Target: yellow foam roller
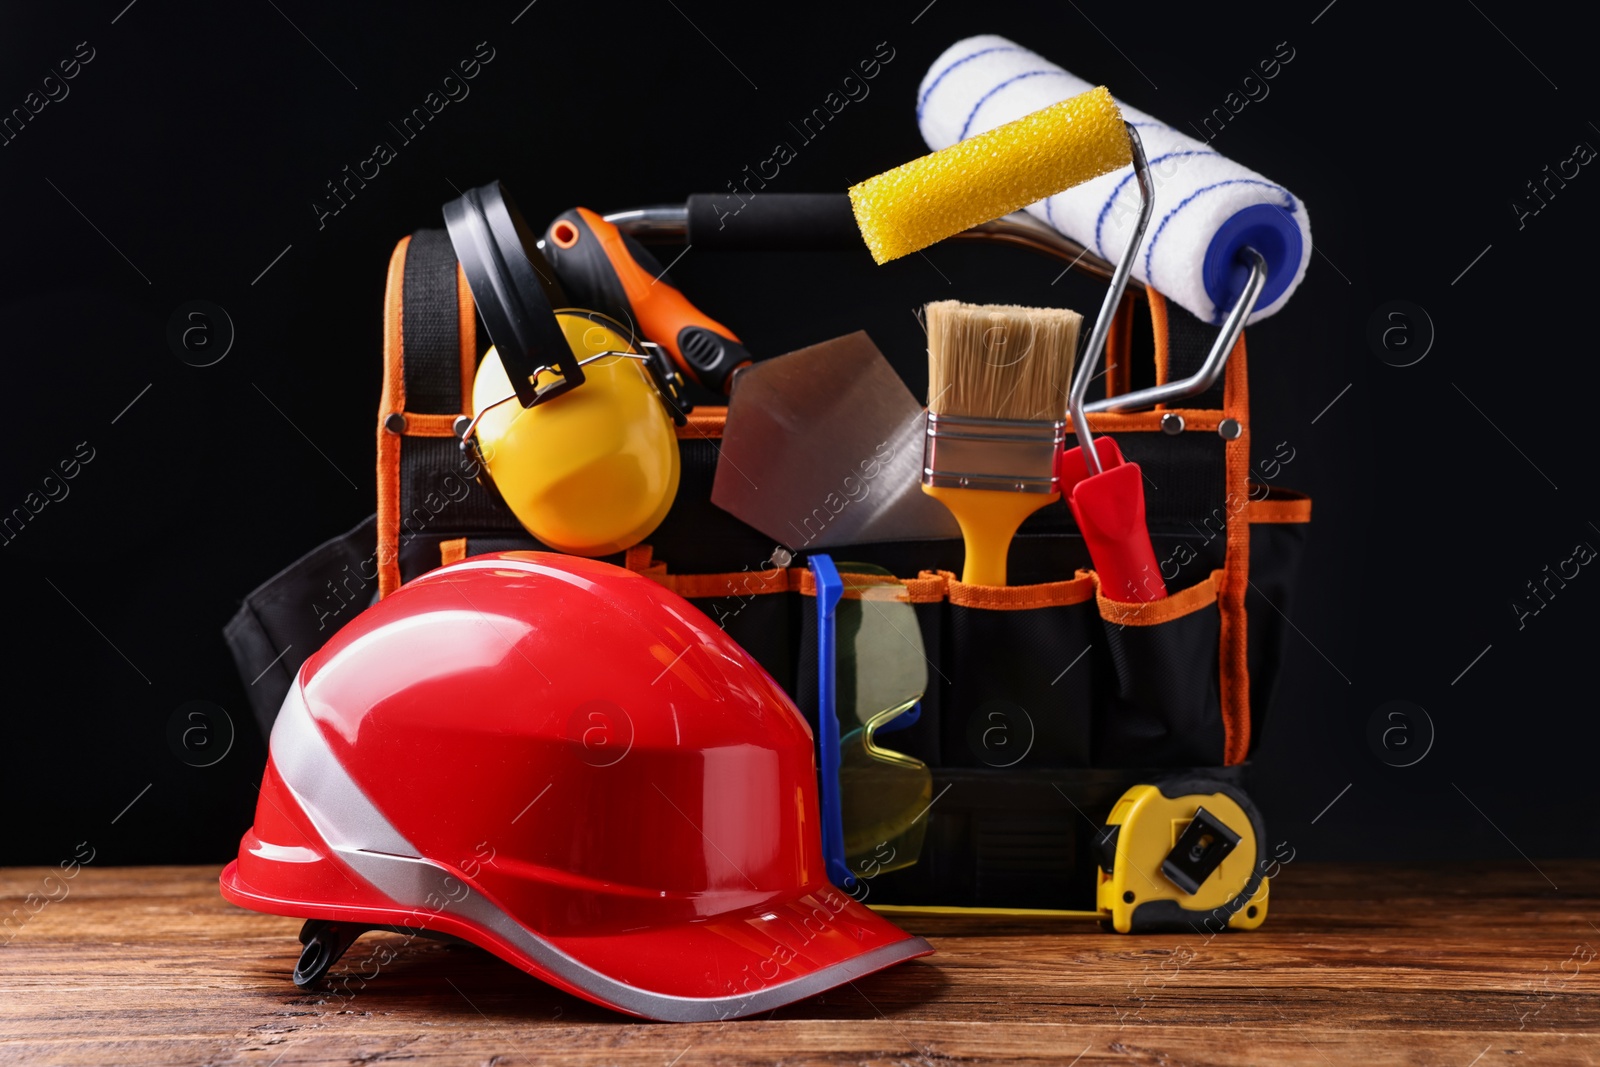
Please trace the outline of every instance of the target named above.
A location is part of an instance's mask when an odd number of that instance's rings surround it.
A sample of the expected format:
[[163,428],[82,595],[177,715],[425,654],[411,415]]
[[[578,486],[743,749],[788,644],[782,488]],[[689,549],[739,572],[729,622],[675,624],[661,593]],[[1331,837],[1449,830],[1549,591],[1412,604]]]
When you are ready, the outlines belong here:
[[881,264],[926,247],[970,227],[994,219],[1132,162],[1130,144],[1117,103],[1103,85],[863,181],[848,190],[857,224],[876,262]]

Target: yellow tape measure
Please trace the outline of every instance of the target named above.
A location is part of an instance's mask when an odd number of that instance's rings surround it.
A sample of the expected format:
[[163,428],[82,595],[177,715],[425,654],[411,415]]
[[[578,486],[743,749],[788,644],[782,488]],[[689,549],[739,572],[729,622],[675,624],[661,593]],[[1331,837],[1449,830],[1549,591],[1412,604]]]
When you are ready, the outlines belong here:
[[1018,918],[1098,919],[1119,933],[1182,931],[1206,934],[1258,928],[1267,917],[1269,890],[1263,851],[1263,820],[1246,794],[1232,785],[1200,777],[1183,777],[1160,783],[1133,786],[1118,800],[1097,839],[1100,850],[1096,894],[1097,910],[911,905],[869,905],[881,914],[910,916],[988,916]]

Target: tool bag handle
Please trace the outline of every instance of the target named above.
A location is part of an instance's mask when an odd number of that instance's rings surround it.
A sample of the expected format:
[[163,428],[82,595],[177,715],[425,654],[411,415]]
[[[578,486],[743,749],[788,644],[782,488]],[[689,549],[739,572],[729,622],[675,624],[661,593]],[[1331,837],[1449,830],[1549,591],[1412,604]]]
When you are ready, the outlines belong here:
[[[694,194],[683,204],[634,208],[607,214],[604,219],[644,244],[684,243],[744,251],[769,250],[865,250],[847,193],[751,193],[749,197],[733,192],[722,194]],[[953,234],[951,240],[994,241],[1028,248],[1050,256],[1100,280],[1110,279],[1114,265],[1022,211]],[[1129,292],[1142,292],[1143,284],[1136,279],[1128,280]]]
[[687,243],[738,250],[843,249],[864,248],[847,193],[761,193],[745,199],[732,194],[693,194],[687,200],[686,236]]
[[[681,242],[731,250],[850,250],[864,248],[847,193],[771,193],[761,192],[745,197],[736,193],[691,195],[682,207],[662,206],[619,212],[606,218],[645,242]],[[1066,261],[1079,270],[1101,279],[1109,276],[1111,264],[1021,212],[956,234],[954,239],[990,241],[1027,247]],[[1157,347],[1156,383],[1179,381],[1199,371],[1219,331],[1179,307],[1162,301],[1162,309],[1152,307],[1151,316],[1162,324],[1164,337]],[[1130,391],[1131,347],[1136,301],[1144,298],[1143,286],[1134,278],[1120,305],[1108,341],[1107,396],[1122,395]],[[1209,390],[1187,401],[1186,407],[1221,408],[1224,402],[1224,379],[1220,378]]]

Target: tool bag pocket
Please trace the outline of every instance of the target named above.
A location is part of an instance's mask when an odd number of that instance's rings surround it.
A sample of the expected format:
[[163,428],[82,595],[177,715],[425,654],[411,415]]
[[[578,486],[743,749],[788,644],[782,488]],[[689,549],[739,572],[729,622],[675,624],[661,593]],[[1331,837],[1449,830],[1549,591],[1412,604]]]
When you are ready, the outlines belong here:
[[941,720],[940,765],[948,767],[1088,767],[1091,763],[1093,735],[1091,669],[1082,662],[1096,641],[1095,584],[1085,572],[1068,581],[1005,587],[970,585],[945,572],[946,598],[938,644],[937,672],[930,679],[946,711]]
[[[1068,581],[1002,587],[965,584],[946,571],[927,571],[903,582],[916,608],[929,678],[918,723],[895,733],[891,747],[937,767],[1039,771],[1094,768],[1213,767],[1227,764],[1219,672],[1222,619],[1218,601],[1221,570],[1157,602],[1123,604],[1102,595],[1095,572],[1082,568]],[[797,701],[815,727],[816,658],[814,588],[808,571],[790,570],[792,590],[801,594],[801,611],[787,624],[798,631],[793,668]],[[675,576],[668,584],[698,581],[695,577]]]
[[1099,767],[1210,767],[1225,763],[1225,743],[1219,681],[1219,647],[1221,623],[1217,594],[1223,575],[1216,570],[1203,581],[1157,601],[1136,603],[1115,602],[1096,591],[1097,653],[1090,669],[1094,726],[1092,765]]
[[1296,578],[1308,535],[1312,501],[1306,494],[1275,487],[1265,487],[1251,500],[1249,516],[1250,576],[1244,604],[1247,621],[1249,700],[1252,739],[1259,739],[1274,701],[1286,651],[1294,632],[1289,620],[1295,602]]

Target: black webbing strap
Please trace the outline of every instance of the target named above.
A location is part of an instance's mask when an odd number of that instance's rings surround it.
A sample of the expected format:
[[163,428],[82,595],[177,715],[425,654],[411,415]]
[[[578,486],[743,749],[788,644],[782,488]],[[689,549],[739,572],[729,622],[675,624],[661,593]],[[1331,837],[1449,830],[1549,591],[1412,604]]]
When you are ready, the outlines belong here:
[[[1169,299],[1166,304],[1168,319],[1168,338],[1167,381],[1177,381],[1196,373],[1202,365],[1220,329],[1202,321]],[[1210,390],[1191,398],[1186,399],[1175,405],[1189,408],[1222,408],[1224,400],[1225,373]]]
[[1145,432],[1116,435],[1125,458],[1140,465],[1144,477],[1147,521],[1152,530],[1197,532],[1208,538],[1220,532],[1225,523],[1226,475],[1224,442],[1217,434],[1191,431],[1176,435]]
[[[403,367],[407,413],[456,415],[465,413],[470,405],[461,390],[461,347],[457,260],[447,233],[440,228],[414,232],[406,254],[402,305]],[[399,523],[401,543],[420,533],[451,534],[518,530],[522,529],[491,483],[453,437],[403,437],[400,462]]]
[[460,383],[460,352],[456,260],[448,237],[444,230],[419,230],[413,235],[407,252],[403,291],[404,381],[407,411],[434,414],[457,414],[463,411]]

